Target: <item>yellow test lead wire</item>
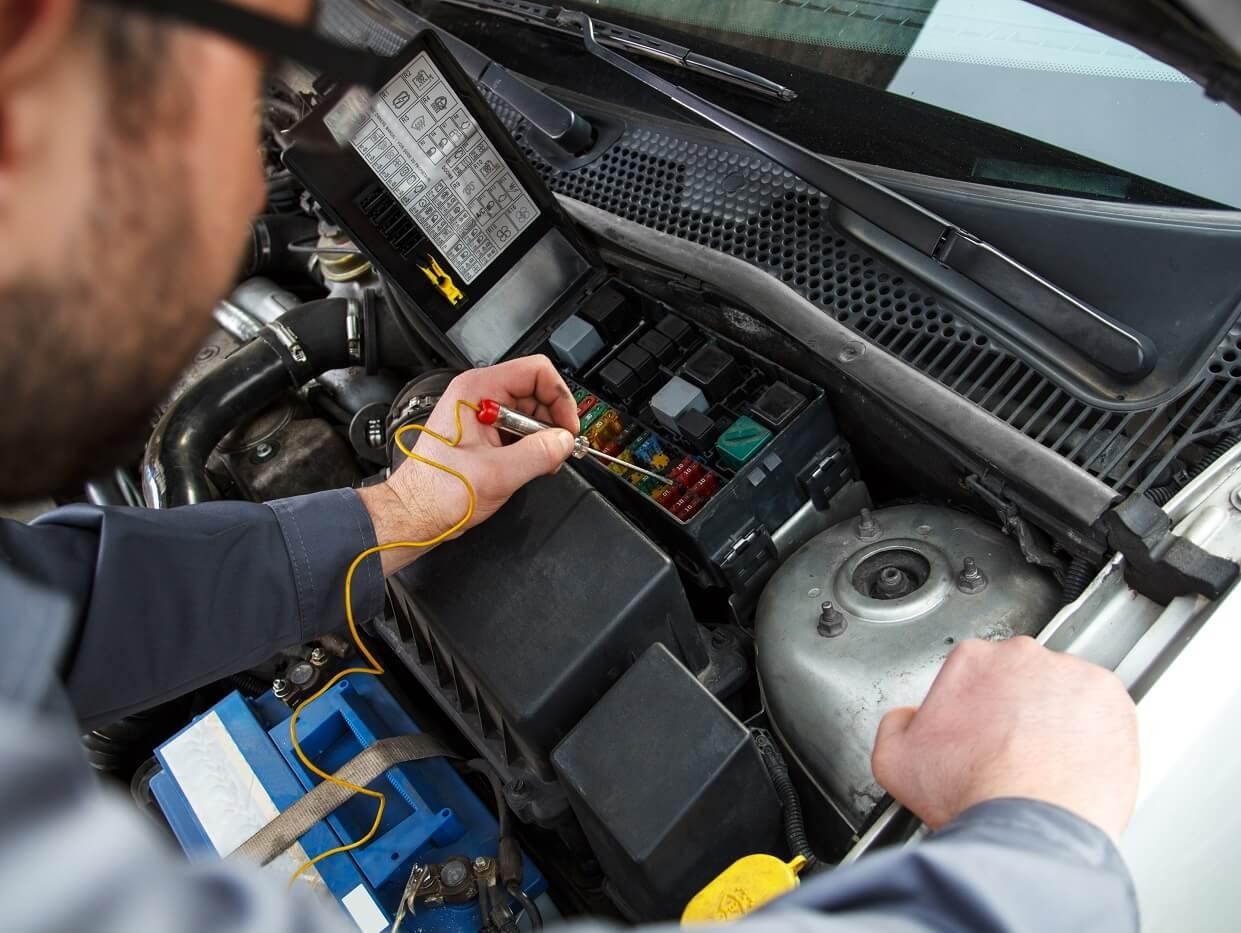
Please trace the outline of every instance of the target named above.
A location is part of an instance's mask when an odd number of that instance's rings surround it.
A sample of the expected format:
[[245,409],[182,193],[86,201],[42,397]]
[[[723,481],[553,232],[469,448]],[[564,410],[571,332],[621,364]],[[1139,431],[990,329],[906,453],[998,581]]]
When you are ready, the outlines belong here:
[[366,549],[354,558],[346,573],[344,593],[346,617],[350,634],[360,654],[368,663],[370,667],[353,667],[338,672],[320,689],[296,706],[289,721],[291,743],[295,754],[304,767],[319,778],[378,801],[374,822],[366,834],[356,841],[324,851],[300,866],[288,881],[291,888],[303,873],[319,862],[331,856],[357,849],[372,840],[378,832],[386,806],[385,794],[337,778],[315,765],[301,748],[296,729],[298,718],[308,705],[324,695],[344,677],[354,674],[383,675],[384,669],[362,641],[357,626],[352,604],[352,584],[354,573],[364,560],[385,551],[401,548],[431,548],[447,540],[467,525],[474,515],[477,502],[476,493],[467,477],[458,471],[414,452],[404,444],[402,437],[407,431],[417,431],[450,447],[457,447],[463,439],[462,409],[478,412],[480,406],[465,400],[458,400],[455,410],[456,437],[450,439],[422,425],[414,424],[404,426],[395,433],[394,442],[404,456],[449,474],[461,482],[467,493],[467,508],[462,518],[447,530],[426,541],[391,542]]

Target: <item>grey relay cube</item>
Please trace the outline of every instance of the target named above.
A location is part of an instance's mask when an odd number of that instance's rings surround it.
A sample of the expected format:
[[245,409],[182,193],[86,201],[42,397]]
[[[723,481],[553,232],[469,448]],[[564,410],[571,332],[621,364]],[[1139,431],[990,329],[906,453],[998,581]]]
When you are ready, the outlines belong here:
[[592,325],[578,316],[574,315],[569,317],[552,332],[549,342],[553,351],[563,364],[577,370],[584,369],[604,348],[603,339]]
[[704,412],[708,411],[708,402],[701,389],[679,377],[673,377],[655,393],[650,402],[651,409],[655,417],[672,432],[677,432],[677,419],[684,413],[690,410]]

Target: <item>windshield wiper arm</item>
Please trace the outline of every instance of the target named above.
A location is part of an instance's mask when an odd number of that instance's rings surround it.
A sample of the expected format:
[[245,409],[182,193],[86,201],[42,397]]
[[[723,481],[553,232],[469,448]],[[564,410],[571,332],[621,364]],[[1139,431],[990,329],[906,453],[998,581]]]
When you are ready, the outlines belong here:
[[1153,369],[1156,350],[1150,339],[1081,301],[990,244],[892,190],[772,132],[669,81],[605,47],[598,41],[591,16],[561,9],[558,22],[580,34],[589,52],[663,95],[690,112],[751,147],[829,196],[834,202],[952,272],[1004,302],[1063,342],[1124,379],[1136,381]]
[[[595,38],[598,42],[737,86],[785,102],[797,100],[797,92],[768,78],[725,61],[697,53],[689,48],[646,33],[592,18]],[[515,20],[524,24],[578,36],[579,30],[567,27],[559,18],[563,8],[527,2],[523,0],[440,0],[445,3],[477,10]]]

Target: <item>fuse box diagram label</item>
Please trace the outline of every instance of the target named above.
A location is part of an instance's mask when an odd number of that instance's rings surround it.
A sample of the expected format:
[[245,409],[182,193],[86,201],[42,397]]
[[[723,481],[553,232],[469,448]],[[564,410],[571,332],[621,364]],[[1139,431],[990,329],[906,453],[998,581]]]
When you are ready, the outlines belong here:
[[354,137],[353,146],[452,266],[464,284],[473,283],[540,213],[533,200],[448,84],[428,53],[423,52],[381,90],[373,111]]

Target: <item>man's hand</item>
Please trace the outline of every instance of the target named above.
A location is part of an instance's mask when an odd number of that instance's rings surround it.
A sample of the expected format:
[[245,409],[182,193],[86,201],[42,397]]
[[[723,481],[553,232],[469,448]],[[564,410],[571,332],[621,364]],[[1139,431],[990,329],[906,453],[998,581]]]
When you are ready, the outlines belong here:
[[1047,650],[1024,637],[998,643],[971,641],[959,645],[948,658],[921,707],[891,710],[880,725],[872,758],[873,773],[881,785],[932,828],[938,828],[978,802],[1001,797],[1024,797],[1056,804],[1092,822],[1117,839],[1133,812],[1137,790],[1138,760],[1136,710],[1116,675],[1082,660]]
[[[573,396],[549,360],[542,356],[532,356],[462,373],[451,382],[427,421],[427,428],[451,440],[455,435],[459,399],[477,404],[486,397],[565,430],[547,430],[515,441],[501,436],[495,428],[478,423],[472,410],[461,408],[462,441],[453,448],[421,432],[407,431],[402,440],[417,454],[456,470],[468,478],[477,496],[474,515],[460,533],[492,516],[518,488],[536,477],[554,472],[570,455],[579,423]],[[385,483],[358,491],[375,525],[377,541],[382,544],[398,541],[428,541],[456,525],[467,511],[468,498],[464,485],[454,476],[414,460],[405,460]],[[418,557],[426,549],[402,548],[382,553],[384,574],[391,574]]]

